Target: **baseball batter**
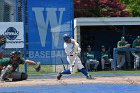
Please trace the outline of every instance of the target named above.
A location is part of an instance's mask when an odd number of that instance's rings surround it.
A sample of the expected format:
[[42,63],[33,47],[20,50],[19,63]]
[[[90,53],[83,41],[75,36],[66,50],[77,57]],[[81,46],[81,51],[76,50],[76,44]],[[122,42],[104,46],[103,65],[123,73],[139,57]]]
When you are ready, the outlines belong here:
[[57,80],[60,80],[62,76],[62,74],[73,74],[78,71],[79,71],[85,75],[87,79],[93,79],[88,73],[82,64],[80,58],[78,56],[79,53],[80,55],[81,49],[78,43],[73,39],[70,38],[72,37],[68,34],[64,34],[63,38],[64,40],[64,48],[67,55],[67,61],[69,62],[70,68],[71,69],[65,70],[63,71],[58,73],[57,78]]

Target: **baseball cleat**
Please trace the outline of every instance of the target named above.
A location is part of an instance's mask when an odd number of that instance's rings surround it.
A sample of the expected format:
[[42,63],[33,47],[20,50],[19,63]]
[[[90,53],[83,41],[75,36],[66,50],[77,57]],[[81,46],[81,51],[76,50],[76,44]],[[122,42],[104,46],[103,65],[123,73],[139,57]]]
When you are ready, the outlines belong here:
[[60,80],[62,76],[63,75],[59,72],[57,76],[57,80]]

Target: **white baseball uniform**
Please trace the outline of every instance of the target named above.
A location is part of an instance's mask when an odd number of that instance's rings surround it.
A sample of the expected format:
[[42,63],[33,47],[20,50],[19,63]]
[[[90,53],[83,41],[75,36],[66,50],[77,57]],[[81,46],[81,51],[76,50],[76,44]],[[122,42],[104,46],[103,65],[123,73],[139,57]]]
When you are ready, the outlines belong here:
[[71,39],[71,43],[64,42],[64,48],[67,55],[67,61],[69,62],[70,66],[70,70],[72,74],[78,71],[78,68],[80,71],[83,67],[84,69],[84,67],[81,62],[80,58],[78,57],[77,53],[80,53],[81,52],[81,48],[80,48],[78,43],[73,39]]

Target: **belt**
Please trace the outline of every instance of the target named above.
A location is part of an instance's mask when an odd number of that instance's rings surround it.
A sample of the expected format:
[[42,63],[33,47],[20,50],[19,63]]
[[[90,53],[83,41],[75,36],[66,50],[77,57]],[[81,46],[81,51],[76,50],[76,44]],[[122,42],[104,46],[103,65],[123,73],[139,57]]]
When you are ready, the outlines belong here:
[[66,55],[69,56],[74,56],[72,55]]

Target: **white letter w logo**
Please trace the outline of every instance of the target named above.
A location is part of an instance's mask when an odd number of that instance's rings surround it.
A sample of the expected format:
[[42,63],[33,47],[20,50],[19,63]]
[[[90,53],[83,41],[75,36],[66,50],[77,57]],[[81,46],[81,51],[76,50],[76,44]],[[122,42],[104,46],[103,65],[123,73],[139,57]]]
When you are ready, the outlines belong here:
[[[52,44],[53,47],[57,47],[59,38],[59,34],[61,26],[62,19],[63,13],[65,10],[65,8],[59,8],[57,11],[57,8],[46,8],[46,10],[43,8],[39,8],[40,7],[36,8],[32,8],[32,11],[34,11],[35,15],[38,28],[40,38],[42,47],[45,47],[46,42],[46,38],[48,29],[48,25],[50,22],[51,30],[52,34],[53,34],[52,37],[53,37],[52,40],[53,43]],[[43,15],[44,11],[47,11],[44,13],[47,13],[47,16],[46,21]],[[58,11],[60,12],[59,19],[58,21],[56,13]],[[54,33],[52,32],[56,32]]]

